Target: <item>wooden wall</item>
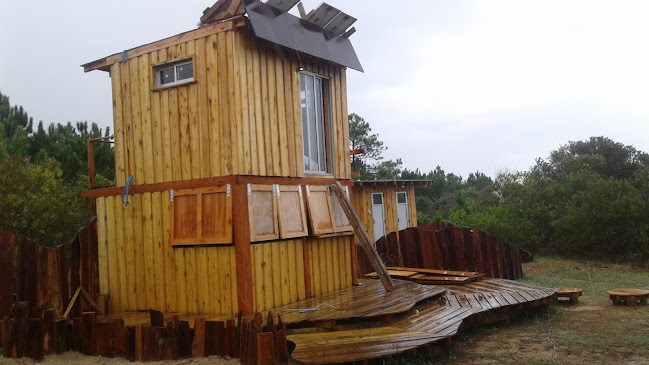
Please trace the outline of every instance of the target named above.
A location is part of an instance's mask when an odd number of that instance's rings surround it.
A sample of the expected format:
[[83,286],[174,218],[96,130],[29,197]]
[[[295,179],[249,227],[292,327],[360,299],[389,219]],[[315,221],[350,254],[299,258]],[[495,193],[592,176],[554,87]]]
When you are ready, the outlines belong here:
[[[172,248],[170,244],[169,192],[129,195],[129,205],[125,208],[119,196],[97,198],[97,220],[100,293],[109,293],[109,309],[112,314],[125,311],[154,309],[165,312],[233,314],[238,313],[236,266],[234,247],[230,245]],[[260,243],[251,245],[251,260],[253,288],[253,307],[258,311],[293,302],[308,296],[325,293],[351,286],[353,278],[351,252],[353,235],[340,237],[295,239]]]
[[100,292],[110,294],[109,307],[112,314],[129,310],[144,310],[153,309],[165,312],[213,313],[233,314],[238,312],[234,250],[233,246],[172,248],[169,242],[169,192],[130,195],[128,207],[124,207],[119,196],[97,198]]
[[310,296],[322,294],[352,286],[352,267],[351,252],[353,235],[327,238],[310,238],[258,243],[251,246],[251,255],[253,287],[253,307],[256,312],[261,312],[271,308],[292,303]]
[[372,211],[372,206],[371,193],[383,193],[384,201],[384,209],[386,229],[386,235],[392,232],[398,232],[398,223],[396,199],[396,193],[405,191],[407,192],[409,215],[409,227],[417,226],[415,190],[413,186],[400,187],[395,185],[386,185],[382,184],[372,185],[357,185],[353,187],[351,197],[352,204],[358,215],[365,227],[372,241],[377,241],[380,237],[374,237],[373,226],[373,216],[368,213]]
[[[112,64],[110,71],[112,81],[115,142],[116,186],[124,186],[129,176],[134,175],[132,183],[136,185],[230,175],[287,176],[304,177],[301,112],[299,94],[299,68],[330,78],[334,166],[335,178],[350,178],[345,68],[323,62],[299,61],[294,53],[255,38],[249,29],[242,27],[171,46]],[[195,82],[153,91],[153,65],[193,56]]]

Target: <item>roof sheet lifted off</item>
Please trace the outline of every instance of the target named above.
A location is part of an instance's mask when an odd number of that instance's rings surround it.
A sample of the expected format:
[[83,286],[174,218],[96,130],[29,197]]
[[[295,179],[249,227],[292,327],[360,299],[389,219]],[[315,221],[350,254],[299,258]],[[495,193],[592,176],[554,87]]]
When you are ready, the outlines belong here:
[[326,30],[320,29],[297,17],[287,13],[279,11],[257,0],[244,0],[245,8],[251,25],[256,36],[274,43],[323,59],[363,72],[360,62],[349,39]]

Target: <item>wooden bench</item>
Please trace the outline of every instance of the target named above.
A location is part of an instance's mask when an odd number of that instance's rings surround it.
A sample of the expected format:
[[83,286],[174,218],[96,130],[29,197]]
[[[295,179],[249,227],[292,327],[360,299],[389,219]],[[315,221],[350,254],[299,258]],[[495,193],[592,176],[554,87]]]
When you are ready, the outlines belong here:
[[611,300],[613,305],[619,305],[626,304],[627,306],[646,305],[649,298],[649,290],[639,289],[615,289],[607,292]]
[[582,294],[582,289],[576,288],[565,288],[561,287],[557,292],[558,299],[559,298],[569,298],[570,303],[574,305],[578,303],[578,298],[583,295]]

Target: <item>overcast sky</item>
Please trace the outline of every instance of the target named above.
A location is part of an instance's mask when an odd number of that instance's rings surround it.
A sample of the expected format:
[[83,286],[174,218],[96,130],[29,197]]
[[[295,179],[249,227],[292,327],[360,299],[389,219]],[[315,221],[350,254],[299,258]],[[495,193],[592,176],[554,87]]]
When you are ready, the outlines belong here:
[[[465,176],[477,170],[491,176],[502,170],[527,170],[537,157],[547,157],[550,151],[569,141],[602,135],[649,152],[649,1],[505,0],[473,1],[451,0],[402,1],[364,0],[328,0],[331,4],[359,19],[351,39],[366,73],[348,70],[348,110],[364,117],[388,147],[386,158],[402,158],[406,167],[427,172],[439,164],[444,170]],[[94,121],[103,127],[112,125],[110,78],[106,72],[96,71],[84,74],[80,64],[195,28],[203,10],[216,0],[206,0],[18,1],[0,0],[0,31],[3,46],[0,57],[0,91],[10,97],[13,105],[22,105],[38,122]],[[320,0],[303,0],[307,11],[319,5]]]

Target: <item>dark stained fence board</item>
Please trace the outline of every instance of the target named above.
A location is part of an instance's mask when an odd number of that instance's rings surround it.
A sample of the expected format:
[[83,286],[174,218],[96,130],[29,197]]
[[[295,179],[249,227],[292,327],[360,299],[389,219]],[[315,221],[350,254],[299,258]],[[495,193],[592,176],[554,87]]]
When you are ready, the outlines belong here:
[[420,267],[427,269],[433,269],[434,265],[433,256],[432,246],[430,240],[430,236],[431,238],[430,232],[422,229],[417,229],[417,238],[420,243],[420,251],[422,266]]
[[453,236],[452,231],[455,227],[447,227],[441,231],[442,235],[442,239],[446,248],[446,252],[448,259],[448,270],[458,270],[458,267],[456,255],[455,243],[453,240]]
[[29,318],[27,322],[28,324],[28,333],[27,340],[25,348],[25,356],[30,358],[36,361],[41,361],[43,358],[43,348],[42,325],[42,320],[39,318]]
[[457,266],[455,270],[466,271],[466,267],[464,249],[462,228],[458,227],[453,227],[451,236],[454,242],[455,248],[456,264]]
[[421,267],[420,243],[417,236],[417,228],[407,228],[398,232],[400,250],[398,250],[402,253],[403,257],[402,261],[404,266],[411,267]]
[[275,353],[274,344],[275,346],[274,335],[272,332],[266,332],[257,334],[257,364],[262,365],[276,365]]
[[206,318],[196,318],[194,325],[194,336],[192,344],[192,357],[205,357],[205,346],[206,324]]
[[468,271],[477,272],[476,266],[475,249],[474,250],[473,239],[471,229],[467,228],[462,228],[463,241],[464,247],[464,254],[466,269]]
[[10,315],[12,302],[13,282],[14,255],[15,241],[13,234],[5,232],[0,232],[0,319]]
[[69,268],[67,263],[66,252],[66,247],[63,245],[59,245],[61,246],[56,247],[56,252],[58,273],[59,287],[59,292],[63,309],[67,308],[70,299],[69,278]]
[[96,356],[107,357],[113,357],[113,347],[112,324],[107,322],[105,323],[98,323],[96,330]]
[[498,249],[495,238],[490,234],[486,233],[486,249],[488,253],[489,260],[488,262],[490,266],[489,275],[491,277],[497,278],[501,278],[502,276],[499,271],[498,254]]
[[112,328],[113,348],[113,353],[115,357],[125,358],[128,359],[128,338],[127,331],[125,326],[124,319],[114,319],[111,324]]
[[444,264],[444,260],[442,254],[442,250],[440,245],[441,237],[438,231],[428,231],[429,237],[429,241],[431,245],[431,249],[433,254],[433,269],[443,269]]
[[437,246],[439,250],[441,261],[442,259],[442,265],[441,269],[445,270],[449,270],[448,248],[445,241],[443,236],[442,231],[435,231],[435,241],[437,241]]
[[[391,232],[386,236],[387,244],[388,261],[399,265],[396,266],[403,266],[398,263],[403,263],[403,256],[400,247],[398,237],[396,232]],[[390,266],[392,265],[387,265]]]
[[22,237],[18,238],[18,286],[17,301],[28,301],[31,308],[36,303],[37,285],[35,285],[37,278],[37,265],[33,264],[38,261],[37,252],[37,245]]
[[[71,242],[69,246],[70,255],[69,276],[69,293],[74,293],[81,284],[80,277],[81,255],[80,244],[80,240],[79,238],[83,230],[82,228]],[[70,314],[70,317],[73,318],[79,317],[81,313],[81,305],[79,304],[80,300],[79,302],[75,303]]]
[[42,318],[43,346],[43,350],[44,354],[51,354],[56,352],[58,347],[57,344],[57,336],[55,314],[55,309],[49,309],[42,312]]

